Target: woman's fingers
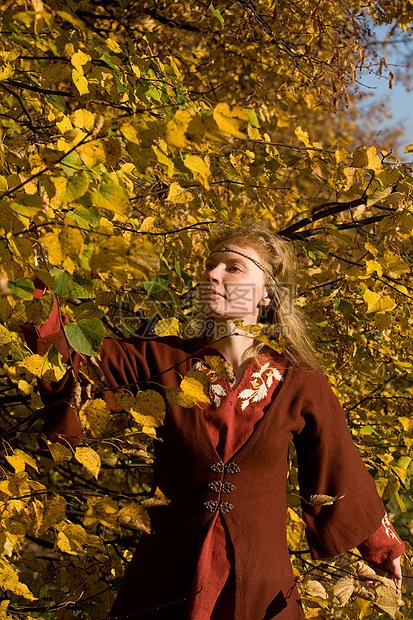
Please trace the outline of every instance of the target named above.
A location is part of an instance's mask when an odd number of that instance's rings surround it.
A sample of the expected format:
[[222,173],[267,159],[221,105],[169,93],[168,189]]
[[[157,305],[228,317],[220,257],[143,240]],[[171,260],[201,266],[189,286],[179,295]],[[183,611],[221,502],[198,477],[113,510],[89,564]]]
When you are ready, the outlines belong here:
[[386,566],[387,570],[392,576],[395,582],[398,589],[401,590],[402,584],[401,558],[401,556],[393,560],[389,560]]

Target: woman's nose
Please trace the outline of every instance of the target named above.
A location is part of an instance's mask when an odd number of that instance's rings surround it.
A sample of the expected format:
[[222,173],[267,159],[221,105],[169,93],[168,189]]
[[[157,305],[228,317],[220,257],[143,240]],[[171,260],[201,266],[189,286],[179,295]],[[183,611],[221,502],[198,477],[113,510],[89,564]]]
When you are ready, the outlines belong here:
[[221,276],[219,267],[218,265],[213,268],[208,270],[207,275],[207,279],[210,281],[214,281],[218,282],[221,280]]

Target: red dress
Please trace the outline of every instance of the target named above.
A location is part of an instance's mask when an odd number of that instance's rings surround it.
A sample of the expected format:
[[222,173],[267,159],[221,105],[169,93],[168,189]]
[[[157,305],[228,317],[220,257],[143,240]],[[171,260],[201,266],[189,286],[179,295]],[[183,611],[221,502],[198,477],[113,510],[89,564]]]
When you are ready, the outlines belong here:
[[[201,368],[207,372],[211,380],[210,389],[211,403],[203,405],[203,412],[211,441],[224,462],[229,461],[247,441],[254,431],[283,376],[286,366],[286,360],[279,355],[273,359],[262,355],[259,363],[251,360],[246,367],[241,382],[233,389],[228,381],[201,363],[196,364],[194,368]],[[233,617],[234,599],[231,581],[231,571],[234,567],[234,557],[230,539],[221,514],[217,512],[211,521],[203,544],[200,550],[192,586],[190,604],[187,620],[227,620]],[[379,565],[398,557],[403,553],[405,548],[386,514],[379,529],[358,547],[366,561]],[[226,496],[230,499],[231,488],[226,490]]]
[[[235,390],[222,378],[211,376],[212,403],[198,411],[169,406],[156,463],[157,483],[173,500],[170,506],[153,513],[154,535],[142,539],[128,570],[112,613],[113,619],[131,615],[158,618],[157,610],[163,608],[168,619],[187,617],[191,620],[245,620],[261,620],[266,609],[266,617],[302,618],[285,540],[285,487],[288,441],[294,439],[299,457],[303,497],[310,493],[345,494],[345,499],[328,508],[302,506],[312,557],[328,557],[358,545],[366,559],[379,563],[399,556],[405,548],[387,521],[379,527],[384,511],[371,479],[358,457],[337,401],[323,376],[318,373],[285,368],[286,361],[279,357],[266,367],[267,361],[257,367],[253,361],[247,366],[240,384]],[[124,385],[135,385],[143,379],[151,386],[151,377],[161,371],[165,385],[179,385],[178,369],[181,376],[194,365],[192,360],[200,357],[200,342],[166,338],[145,342],[137,339],[105,340],[102,349],[101,368],[111,388],[115,390]],[[71,378],[69,374],[58,384],[42,384],[44,402],[61,402],[47,408],[45,430],[50,436],[57,432],[79,437],[79,425],[68,403],[72,389]],[[53,342],[68,359],[65,339],[57,333],[59,325],[55,312],[42,328],[26,330],[29,346],[43,355]],[[191,592],[190,605],[180,612],[170,602],[182,600]],[[119,410],[108,392],[102,395],[114,411]],[[203,345],[204,353],[219,354]],[[358,520],[353,519],[355,506],[358,511]],[[79,357],[74,354],[72,362],[76,365]]]

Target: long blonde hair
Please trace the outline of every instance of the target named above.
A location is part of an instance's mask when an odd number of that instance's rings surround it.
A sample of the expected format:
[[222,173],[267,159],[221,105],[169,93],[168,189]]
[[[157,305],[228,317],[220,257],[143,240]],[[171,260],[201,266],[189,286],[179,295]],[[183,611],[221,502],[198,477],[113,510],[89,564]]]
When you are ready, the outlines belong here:
[[[211,250],[218,246],[230,241],[236,241],[239,246],[256,250],[259,254],[264,266],[268,271],[263,270],[265,277],[265,284],[271,298],[271,303],[259,319],[259,323],[265,323],[276,326],[286,343],[285,356],[295,365],[321,370],[316,354],[315,348],[309,333],[303,313],[295,306],[294,301],[296,282],[298,271],[293,243],[282,238],[264,226],[250,220],[243,222],[241,226],[234,228],[224,225],[213,229],[208,245]],[[251,357],[257,357],[264,352],[268,352],[266,345],[255,339],[247,353]]]

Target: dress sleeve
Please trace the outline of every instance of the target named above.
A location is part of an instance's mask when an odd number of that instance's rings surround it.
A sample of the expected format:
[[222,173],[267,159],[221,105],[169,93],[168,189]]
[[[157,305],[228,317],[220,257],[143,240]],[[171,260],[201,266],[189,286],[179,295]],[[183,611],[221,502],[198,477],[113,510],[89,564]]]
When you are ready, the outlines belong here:
[[[22,331],[31,350],[43,356],[54,344],[62,356],[62,360],[70,366],[64,377],[58,382],[50,382],[38,380],[39,390],[45,406],[41,413],[44,421],[39,438],[40,443],[43,435],[53,441],[69,442],[73,446],[77,445],[84,435],[75,412],[72,406],[75,381],[83,382],[79,375],[79,364],[87,359],[70,349],[62,328],[67,319],[64,316],[60,317],[57,302],[48,320],[41,327],[21,326]],[[113,399],[113,393],[123,386],[136,387],[139,379],[144,380],[151,375],[146,361],[145,340],[132,343],[134,339],[116,340],[105,338],[101,347],[99,364],[106,388],[98,395],[108,403],[112,412],[122,411]],[[38,280],[35,284],[35,296],[39,297],[43,294],[44,286]]]
[[[338,401],[324,376],[316,372],[308,374],[300,404],[303,426],[294,439],[298,461],[298,476],[302,501],[303,518],[306,524],[306,534],[313,559],[335,556],[356,547],[368,539],[379,528],[385,513],[383,504],[376,490],[375,482],[368,472],[356,449],[347,425],[345,415]],[[331,504],[315,505],[317,498],[310,498],[316,495],[329,495],[338,499]]]
[[362,555],[363,559],[370,564],[376,566],[382,565],[401,556],[405,550],[405,546],[392,525],[387,514],[383,518],[380,526],[377,531],[357,547]]

